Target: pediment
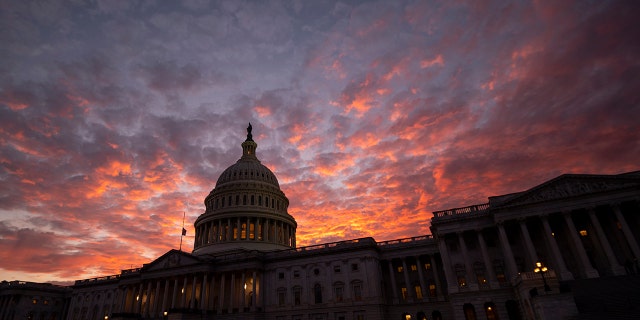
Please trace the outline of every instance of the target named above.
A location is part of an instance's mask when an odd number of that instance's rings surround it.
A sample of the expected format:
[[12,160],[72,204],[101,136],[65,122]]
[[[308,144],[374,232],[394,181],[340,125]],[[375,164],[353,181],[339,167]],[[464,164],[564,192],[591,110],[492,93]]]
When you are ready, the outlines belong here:
[[201,262],[198,258],[188,253],[174,249],[169,251],[163,255],[152,262],[143,266],[142,271],[149,271],[162,270],[170,268],[181,267],[192,265],[200,264]]
[[530,204],[595,194],[605,192],[631,188],[640,188],[640,175],[632,173],[627,174],[615,175],[589,175],[567,174],[555,178],[523,192],[511,195],[497,206],[512,206]]

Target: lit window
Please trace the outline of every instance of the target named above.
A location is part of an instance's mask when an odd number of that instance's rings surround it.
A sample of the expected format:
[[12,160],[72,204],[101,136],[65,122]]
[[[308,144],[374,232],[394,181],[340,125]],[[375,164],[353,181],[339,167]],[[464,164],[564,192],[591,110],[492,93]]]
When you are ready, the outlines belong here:
[[415,289],[416,297],[417,299],[421,299],[423,298],[422,293],[421,286],[417,285],[413,288]]
[[341,269],[340,265],[335,265],[334,268],[334,272],[336,273],[340,273]]
[[580,229],[579,234],[584,237],[587,236],[587,230],[581,230]]
[[354,271],[358,271],[359,267],[357,263],[353,263],[355,264],[351,264],[351,270]]
[[293,272],[293,276],[294,278],[298,278],[300,277],[300,273],[299,270],[294,270]]
[[397,272],[400,273],[404,272],[403,271],[403,267],[402,266],[398,266],[397,268]]
[[37,304],[38,300],[36,299],[32,299],[32,304]]
[[435,284],[429,284],[429,294],[431,297],[435,297],[436,295],[436,288]]
[[431,268],[431,264],[429,263],[425,263],[424,266],[426,270],[430,270]]
[[460,288],[463,288],[467,286],[466,281],[467,280],[463,277],[459,277],[458,280],[458,284]]
[[402,287],[401,290],[402,299],[405,300],[407,299],[408,292],[406,287]]
[[279,306],[284,306],[285,304],[286,293],[284,289],[280,289],[278,292],[278,302]]
[[411,270],[412,271],[417,271],[417,265],[413,264],[410,266]]
[[301,288],[299,287],[294,287],[293,291],[294,295],[294,305],[298,306],[299,305],[301,304]]

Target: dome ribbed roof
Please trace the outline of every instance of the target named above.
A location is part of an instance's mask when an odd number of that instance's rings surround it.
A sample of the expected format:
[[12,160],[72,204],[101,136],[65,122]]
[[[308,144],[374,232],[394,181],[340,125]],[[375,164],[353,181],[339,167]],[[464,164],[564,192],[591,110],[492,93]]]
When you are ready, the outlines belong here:
[[225,169],[216,182],[216,187],[219,187],[226,183],[241,181],[258,181],[267,183],[279,188],[279,184],[277,179],[273,172],[268,168],[260,163],[260,161],[256,159],[246,159],[244,158],[239,160],[234,164]]

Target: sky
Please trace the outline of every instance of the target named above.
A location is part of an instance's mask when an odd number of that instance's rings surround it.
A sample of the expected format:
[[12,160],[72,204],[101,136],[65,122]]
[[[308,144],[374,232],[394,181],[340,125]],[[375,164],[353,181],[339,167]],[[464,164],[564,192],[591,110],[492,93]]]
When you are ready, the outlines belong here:
[[62,282],[114,274],[152,261],[169,250],[179,248],[183,214],[187,231],[182,250],[192,251],[195,219],[204,212],[204,198],[214,187],[220,173],[240,158],[247,125],[251,122],[259,160],[274,172],[290,202],[289,212],[297,221],[298,247],[370,236],[382,241],[428,234],[433,211],[484,203],[491,196],[523,191],[565,173],[616,174],[640,169],[640,2],[636,1],[188,1],[22,1],[0,0],[0,280]]

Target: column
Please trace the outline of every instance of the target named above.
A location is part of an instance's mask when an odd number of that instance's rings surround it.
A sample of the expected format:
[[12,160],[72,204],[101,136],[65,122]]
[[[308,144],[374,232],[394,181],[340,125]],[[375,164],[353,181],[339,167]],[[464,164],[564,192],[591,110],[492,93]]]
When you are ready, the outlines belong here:
[[200,302],[201,310],[203,310],[203,313],[208,307],[208,298],[206,294],[207,286],[206,287],[207,281],[207,273],[205,273],[203,277],[203,280],[201,284],[201,293]]
[[230,309],[233,309],[235,306],[235,285],[236,287],[235,278],[235,272],[232,272],[231,274],[230,289]]
[[142,314],[142,309],[141,311],[143,296],[143,283],[141,282],[139,286],[138,292],[134,302],[135,304],[134,312],[137,313]]
[[574,280],[573,276],[567,268],[562,255],[559,248],[549,224],[547,215],[542,215],[541,218],[544,231],[545,238],[552,252],[553,258],[555,261],[555,268],[557,268],[556,273],[558,277],[562,280]]
[[525,219],[519,219],[519,223],[521,231],[525,245],[527,251],[530,264],[524,270],[534,270],[536,262],[538,262],[537,252],[536,251],[527,228]]
[[241,292],[242,296],[241,307],[244,309],[240,311],[243,311],[246,306],[246,291],[245,287],[246,283],[246,272],[244,271],[242,271],[241,278]]
[[6,295],[4,296],[0,296],[0,320],[3,320],[4,318],[4,313],[7,311],[8,307],[10,295]]
[[515,279],[518,274],[518,272],[515,261],[504,226],[502,222],[497,223],[498,229],[498,233],[499,237],[502,247],[505,260],[506,269],[509,275],[509,281],[510,283]]
[[577,252],[580,263],[583,267],[586,278],[595,278],[599,276],[597,270],[594,269],[589,261],[585,250],[579,237],[574,225],[570,212],[563,213],[563,217],[568,227],[571,239]]
[[478,283],[476,274],[468,255],[468,252],[464,238],[464,233],[456,233],[461,250],[463,257],[465,265],[467,282],[470,290],[478,290]]
[[218,222],[218,227],[217,229],[215,242],[220,242],[222,240],[221,237],[223,233],[222,232],[222,228],[221,219],[219,219]]
[[257,296],[256,288],[257,276],[257,272],[255,271],[253,271],[252,278],[252,288],[251,305],[253,309],[255,309],[257,305],[256,304],[256,294]]
[[594,208],[589,208],[588,211],[589,217],[592,224],[600,241],[601,246],[607,257],[611,270],[614,275],[625,275],[625,270],[619,263],[614,253],[597,217],[596,213]]
[[191,291],[190,299],[189,308],[193,309],[197,308],[196,290],[197,280],[197,275],[194,274]]
[[227,221],[227,226],[226,241],[230,241],[232,239],[233,233],[233,227],[231,223],[231,218],[228,218]]
[[161,279],[158,279],[156,283],[156,288],[155,293],[153,298],[153,302],[151,310],[149,313],[150,315],[154,317],[158,315],[157,309],[158,307],[158,303],[160,291],[161,283]]
[[178,285],[178,279],[176,278],[174,282],[174,288],[172,298],[171,308],[175,308],[176,306],[177,295]]
[[[480,247],[483,259],[488,275],[489,286],[492,288],[498,288],[499,284],[496,276],[494,271],[492,262],[489,256],[487,247],[481,230],[476,231],[478,243]],[[478,284],[481,285],[483,284]]]
[[633,233],[629,227],[620,209],[618,204],[612,205],[612,207],[626,239],[628,243],[630,248],[634,255],[636,259],[640,259],[640,249],[634,237]]
[[392,260],[388,260],[388,264],[392,289],[392,293],[393,303],[398,303],[398,291],[397,284],[395,278],[394,268],[393,265]]
[[264,234],[264,241],[268,242],[270,240],[269,235],[269,219],[265,219],[265,226],[263,230]]
[[170,281],[171,280],[167,279],[165,280],[165,284],[163,292],[163,297],[161,309],[159,312],[160,312],[160,315],[163,315],[165,311],[169,311],[167,309],[167,302],[168,298],[169,286]]
[[181,308],[185,308],[187,307],[186,303],[187,289],[188,281],[188,277],[185,275],[184,277],[183,286],[181,289],[181,302],[180,306]]
[[[125,286],[123,290],[123,295],[121,303],[120,311],[123,313],[127,312],[126,307],[126,300],[128,293],[128,286]],[[71,309],[70,312],[72,312]]]
[[424,271],[423,273],[424,266],[422,262],[421,263],[420,258],[421,257],[417,256],[415,257],[418,271],[419,279],[422,295],[422,299],[424,299],[428,290],[427,286],[425,285],[424,278]]
[[209,290],[209,297],[208,299],[211,304],[212,308],[212,309],[216,309],[215,300],[215,274],[212,274],[210,287]]
[[451,263],[447,246],[444,237],[438,239],[438,244],[441,257],[443,264],[443,269],[447,283],[448,292],[449,294],[458,292],[458,287],[457,280],[453,273]]
[[411,284],[409,276],[409,271],[407,267],[406,261],[406,257],[401,260],[402,262],[403,270],[403,274],[405,282],[407,293],[406,301],[412,301],[415,295],[413,292],[412,284]]
[[445,298],[444,297],[441,286],[437,264],[437,260],[435,258],[435,254],[429,255],[432,268],[433,275],[436,288],[436,297],[438,301],[440,301]]
[[145,300],[144,293],[141,297],[141,305],[144,301],[144,305],[142,306],[141,315],[147,315],[149,314],[149,310],[151,299],[151,290],[152,282],[150,279],[147,285],[146,295],[146,299]]
[[221,280],[219,298],[219,307],[221,313],[224,306],[224,293],[225,279],[225,275],[223,272],[221,275]]

